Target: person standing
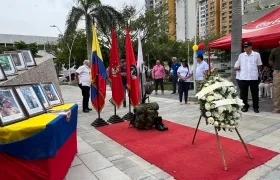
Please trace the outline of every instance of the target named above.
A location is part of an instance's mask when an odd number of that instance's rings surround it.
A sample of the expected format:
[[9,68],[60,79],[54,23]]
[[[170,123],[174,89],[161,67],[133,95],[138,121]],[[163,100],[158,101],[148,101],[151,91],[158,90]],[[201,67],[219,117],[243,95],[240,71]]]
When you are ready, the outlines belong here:
[[85,60],[83,63],[83,65],[78,68],[75,73],[76,80],[82,92],[83,100],[82,108],[84,113],[87,113],[93,109],[90,109],[89,107],[90,89],[90,62],[89,60]]
[[239,55],[235,69],[236,71],[240,71],[240,96],[243,101],[244,105],[242,109],[243,112],[247,112],[249,107],[248,100],[248,92],[249,86],[252,95],[253,103],[253,108],[255,113],[259,113],[259,86],[258,88],[259,82],[259,70],[262,65],[262,63],[261,58],[259,53],[252,50],[252,43],[250,42],[245,42],[244,45],[244,52]]
[[188,94],[190,82],[190,78],[191,78],[193,74],[189,66],[187,61],[182,61],[182,67],[181,65],[178,69],[177,75],[178,73],[178,82],[179,100],[182,105],[183,93],[184,95],[185,104],[189,103],[188,102]]
[[259,97],[263,97],[272,98],[272,89],[273,83],[272,85],[273,79],[272,75],[273,73],[271,69],[270,69],[266,66],[264,66],[262,73],[261,71],[260,81],[261,81],[259,85]]
[[171,67],[172,71],[172,82],[173,90],[172,94],[176,94],[178,79],[177,71],[180,66],[181,66],[180,63],[177,62],[177,58],[175,57],[172,58],[172,63]]
[[163,80],[165,76],[165,70],[163,66],[161,65],[159,60],[157,60],[155,65],[152,70],[152,78],[154,79],[155,85],[155,95],[159,94],[157,93],[158,89],[158,86],[160,83],[162,95],[164,94],[164,89]]
[[195,77],[196,89],[196,93],[198,93],[201,89],[201,84],[204,79],[204,76],[208,73],[209,67],[208,63],[206,63],[203,59],[203,55],[198,55],[196,59],[197,59],[197,64]]
[[[240,79],[239,81],[240,77],[240,72],[239,71],[235,71],[236,73],[236,80],[238,88],[240,88]],[[234,66],[234,68],[237,67],[237,60]]]
[[[273,112],[276,113],[280,113],[280,108],[279,110],[280,104],[280,46],[279,47],[273,50],[271,54],[269,59],[269,63],[273,68],[273,98],[274,108]],[[279,43],[280,44],[280,40]]]
[[123,83],[124,95],[123,107],[126,107],[126,96],[127,86],[127,82],[126,75],[127,77],[126,70],[126,63],[125,59],[122,59],[121,61],[120,68],[122,83]]

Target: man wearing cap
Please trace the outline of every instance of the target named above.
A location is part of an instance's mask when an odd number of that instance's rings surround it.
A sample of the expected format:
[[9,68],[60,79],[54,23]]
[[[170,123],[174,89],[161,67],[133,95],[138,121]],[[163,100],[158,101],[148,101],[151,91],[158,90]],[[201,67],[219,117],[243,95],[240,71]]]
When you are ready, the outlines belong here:
[[[269,63],[273,68],[273,98],[274,108],[273,112],[276,113],[280,113],[280,108],[279,110],[280,104],[280,46],[279,47],[273,50],[271,54],[269,59]],[[280,44],[280,40],[279,43]]]
[[195,78],[196,82],[195,80],[196,86],[196,93],[198,93],[201,89],[201,84],[204,79],[204,76],[208,73],[209,67],[208,63],[203,60],[203,55],[198,55],[197,58],[197,63]]
[[249,86],[252,95],[253,103],[253,108],[255,113],[259,113],[259,87],[258,89],[259,81],[259,70],[262,65],[262,61],[259,53],[252,50],[252,43],[250,42],[245,42],[244,45],[244,52],[240,54],[238,59],[235,65],[235,70],[240,72],[239,74],[240,96],[243,101],[244,105],[243,109],[242,110],[243,112],[247,112],[249,107],[248,100],[248,94]]
[[120,72],[121,70],[121,77],[124,89],[124,96],[123,107],[126,107],[126,96],[127,86],[127,82],[126,75],[127,77],[126,70],[126,63],[125,59],[121,59]]

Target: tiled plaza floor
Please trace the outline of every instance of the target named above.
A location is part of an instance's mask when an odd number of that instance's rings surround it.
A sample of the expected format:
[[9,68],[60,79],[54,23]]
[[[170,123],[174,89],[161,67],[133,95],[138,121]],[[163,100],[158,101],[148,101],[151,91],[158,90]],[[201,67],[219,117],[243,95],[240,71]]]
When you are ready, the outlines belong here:
[[[97,113],[93,111],[87,114],[81,112],[81,93],[79,87],[63,85],[61,89],[65,103],[76,103],[79,105],[78,126],[78,152],[66,177],[66,180],[155,180],[170,180],[174,178],[157,167],[151,164],[98,131],[89,124],[97,118]],[[239,127],[239,130],[246,142],[261,147],[280,152],[280,114],[274,114],[267,112],[263,112],[256,114],[251,111],[244,115]],[[198,105],[179,105],[176,97],[170,97],[170,92],[166,92],[166,95],[154,96],[149,97],[151,102],[156,101],[160,107],[159,113],[164,118],[180,124],[195,127],[199,117],[200,113],[198,109]],[[280,154],[266,163],[248,172],[241,180],[280,180]],[[107,120],[113,113],[113,106],[107,101],[111,96],[111,91],[107,87],[107,95],[105,107],[101,115],[103,119]],[[213,133],[213,127],[204,125],[206,124],[201,122],[200,129]],[[238,139],[237,135],[233,133],[229,133],[221,132],[220,135],[234,139]],[[117,112],[120,117],[128,112],[128,108],[121,108]]]

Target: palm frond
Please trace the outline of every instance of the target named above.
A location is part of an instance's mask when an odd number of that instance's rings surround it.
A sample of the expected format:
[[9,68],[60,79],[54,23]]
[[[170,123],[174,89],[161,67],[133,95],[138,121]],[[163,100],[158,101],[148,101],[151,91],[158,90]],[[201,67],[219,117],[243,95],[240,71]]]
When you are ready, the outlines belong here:
[[90,13],[96,20],[97,21],[102,21],[99,23],[102,23],[106,25],[110,25],[110,26],[119,24],[124,22],[122,14],[115,9],[111,6],[107,5],[102,5],[100,4],[91,10]]
[[75,31],[79,22],[81,18],[85,13],[81,8],[73,7],[72,8],[67,18],[66,23],[66,29],[65,34],[68,35],[66,34],[71,34],[71,32]]

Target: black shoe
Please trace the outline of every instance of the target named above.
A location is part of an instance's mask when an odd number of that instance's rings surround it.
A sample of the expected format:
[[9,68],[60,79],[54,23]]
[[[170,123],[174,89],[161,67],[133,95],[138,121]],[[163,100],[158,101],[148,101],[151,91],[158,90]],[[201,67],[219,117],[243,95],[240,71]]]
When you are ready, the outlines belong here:
[[259,113],[259,110],[256,108],[254,108],[254,112],[257,113]]
[[89,113],[89,111],[90,110],[86,109],[82,111],[85,113]]
[[123,101],[123,107],[126,107],[126,101]]
[[241,110],[243,112],[248,112],[248,108],[243,107]]
[[90,108],[88,108],[85,110],[92,111],[92,109]]
[[156,117],[155,120],[155,128],[160,131],[163,131],[168,130],[168,126],[167,128],[162,122],[162,117]]
[[172,92],[174,93],[170,93],[172,94],[176,94],[176,92]]

